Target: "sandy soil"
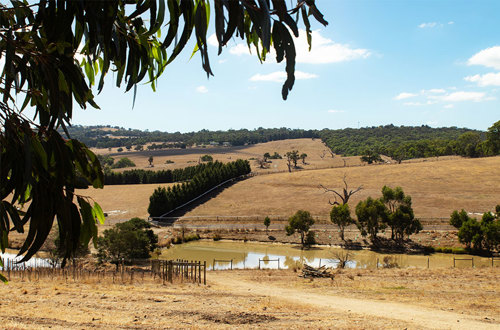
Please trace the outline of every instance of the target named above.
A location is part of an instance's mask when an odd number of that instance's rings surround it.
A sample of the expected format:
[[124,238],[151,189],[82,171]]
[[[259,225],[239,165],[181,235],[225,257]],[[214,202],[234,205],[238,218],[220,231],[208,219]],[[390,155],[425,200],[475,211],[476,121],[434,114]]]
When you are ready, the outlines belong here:
[[4,328],[10,329],[27,328],[48,328],[65,329],[88,328],[142,329],[177,328],[365,328],[423,329],[428,328],[453,329],[497,329],[500,325],[500,288],[497,281],[500,274],[500,268],[423,270],[417,269],[343,270],[333,279],[304,279],[292,270],[252,270],[207,272],[208,286],[182,283],[163,285],[147,277],[134,283],[113,284],[108,281],[83,280],[75,283],[62,280],[24,282],[16,278],[2,288],[3,295],[0,319]]

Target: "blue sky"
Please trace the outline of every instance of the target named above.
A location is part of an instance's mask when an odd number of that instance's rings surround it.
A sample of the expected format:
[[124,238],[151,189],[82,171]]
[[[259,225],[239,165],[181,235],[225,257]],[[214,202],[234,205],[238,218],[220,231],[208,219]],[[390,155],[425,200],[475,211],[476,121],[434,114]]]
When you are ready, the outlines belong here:
[[208,80],[202,69],[198,53],[190,60],[192,46],[169,67],[161,78],[156,93],[147,85],[139,87],[135,106],[132,110],[133,95],[115,87],[110,76],[102,93],[96,99],[102,110],[75,111],[72,123],[84,125],[108,124],[131,128],[167,131],[197,131],[202,129],[219,130],[265,127],[282,127],[312,129],[374,126],[388,124],[403,125],[456,126],[485,130],[500,118],[500,5],[499,0],[461,1],[413,1],[353,0],[347,1],[317,0],[318,6],[330,23],[326,28],[317,23],[313,24],[313,51],[308,53],[303,32],[296,42],[298,54],[296,69],[296,82],[286,102],[281,97],[284,63],[277,64],[271,54],[263,65],[258,60],[239,39],[229,44],[218,57],[216,46],[210,46],[212,69],[215,75]]

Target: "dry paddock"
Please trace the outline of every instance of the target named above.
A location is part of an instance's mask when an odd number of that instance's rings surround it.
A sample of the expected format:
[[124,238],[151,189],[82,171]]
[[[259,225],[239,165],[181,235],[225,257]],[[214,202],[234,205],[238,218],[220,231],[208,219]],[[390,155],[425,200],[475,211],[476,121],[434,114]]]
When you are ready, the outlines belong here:
[[334,279],[304,279],[297,276],[301,271],[285,270],[249,270],[208,272],[208,286],[179,282],[164,285],[148,276],[144,281],[117,283],[89,278],[76,281],[14,279],[2,288],[1,314],[0,319],[4,328],[54,328],[58,329],[89,328],[139,329],[174,328],[349,328],[489,328],[494,329],[500,326],[500,289],[498,282],[500,267],[475,269],[456,269],[446,268],[434,270],[418,269],[345,270],[337,274]]

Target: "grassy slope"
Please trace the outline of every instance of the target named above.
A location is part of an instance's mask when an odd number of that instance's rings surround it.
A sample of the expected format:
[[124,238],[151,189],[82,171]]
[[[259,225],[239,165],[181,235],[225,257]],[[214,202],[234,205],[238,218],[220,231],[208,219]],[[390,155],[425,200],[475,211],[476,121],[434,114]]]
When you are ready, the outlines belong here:
[[341,189],[343,175],[346,174],[351,189],[363,184],[364,189],[349,200],[352,210],[359,200],[370,196],[379,198],[382,185],[402,187],[406,193],[412,196],[416,217],[448,217],[453,210],[463,208],[472,212],[484,212],[493,209],[496,204],[500,203],[500,190],[498,186],[500,179],[500,157],[477,159],[456,159],[394,165],[383,165],[328,169],[258,176],[238,183],[224,191],[215,198],[191,211],[188,215],[288,215],[299,209],[310,210],[312,214],[327,216],[331,207],[328,202],[333,194],[326,194],[318,186],[322,184],[330,188]]

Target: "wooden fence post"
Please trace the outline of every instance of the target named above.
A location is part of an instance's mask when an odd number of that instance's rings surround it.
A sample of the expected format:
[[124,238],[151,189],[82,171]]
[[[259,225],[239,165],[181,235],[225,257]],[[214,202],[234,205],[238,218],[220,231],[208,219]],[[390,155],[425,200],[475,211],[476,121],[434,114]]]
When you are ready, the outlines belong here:
[[204,285],[206,285],[206,261],[204,261],[204,268],[203,266],[204,270]]

